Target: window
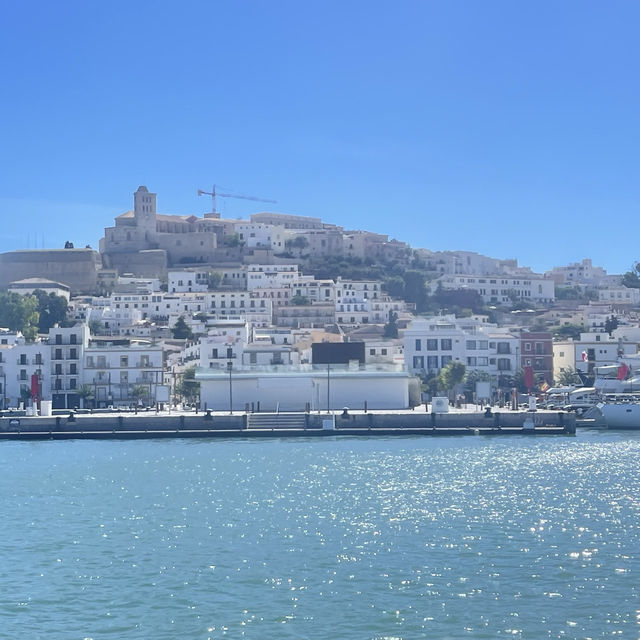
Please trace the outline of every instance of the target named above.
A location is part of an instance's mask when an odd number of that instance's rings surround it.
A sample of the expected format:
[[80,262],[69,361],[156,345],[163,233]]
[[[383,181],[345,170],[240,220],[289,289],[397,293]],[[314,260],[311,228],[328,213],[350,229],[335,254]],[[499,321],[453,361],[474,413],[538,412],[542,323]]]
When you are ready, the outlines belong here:
[[478,341],[478,349],[483,350],[485,350],[489,348],[489,344],[487,340],[482,340]]
[[506,371],[511,370],[511,363],[509,359],[507,358],[498,358],[497,361],[497,367],[499,371]]
[[[386,356],[387,354],[387,350],[386,348],[382,348],[381,351],[381,355]],[[285,341],[286,343],[286,338]]]
[[427,345],[426,343],[427,351],[437,351],[438,349],[438,343],[437,339],[427,339]]
[[452,340],[450,339],[441,339],[441,350],[446,351],[448,351],[452,350]]
[[20,380],[26,380],[27,378],[27,372],[25,369],[21,369],[20,372]]
[[477,358],[475,357],[467,357],[467,365],[470,366],[476,366],[477,362]]
[[20,357],[19,364],[24,365],[28,364],[27,363],[27,358],[26,354],[20,354]]
[[69,367],[69,374],[74,375],[78,374],[77,373],[77,367],[76,363],[71,363]]
[[428,356],[427,359],[427,368],[429,372],[437,371],[438,367],[438,356]]
[[128,367],[128,356],[121,356],[120,359],[120,367]]
[[415,349],[416,351],[420,351],[421,349],[421,339],[416,339],[415,342]]
[[532,347],[531,343],[527,342],[524,346],[525,346],[525,351],[531,351],[531,347]]
[[470,350],[475,350],[476,348],[476,341],[474,340],[467,340],[466,343],[466,348]]
[[500,354],[509,354],[510,352],[510,344],[507,342],[498,342],[497,345],[497,353]]
[[414,356],[413,359],[413,368],[416,369],[423,369],[424,367],[424,356]]
[[69,359],[77,359],[77,349],[75,348],[71,348],[69,354]]
[[55,337],[55,344],[58,345],[62,344],[62,335],[60,334],[56,334]]
[[72,389],[76,389],[77,381],[75,378],[71,378],[69,381],[69,388]]
[[441,366],[444,368],[446,365],[452,361],[452,356],[441,356]]
[[369,354],[370,352],[370,355],[374,356],[375,354],[375,349],[370,349]]
[[477,365],[480,366],[487,366],[488,364],[488,358],[486,357],[478,357],[477,360]]
[[77,344],[77,335],[75,334],[71,334],[70,337],[70,344]]

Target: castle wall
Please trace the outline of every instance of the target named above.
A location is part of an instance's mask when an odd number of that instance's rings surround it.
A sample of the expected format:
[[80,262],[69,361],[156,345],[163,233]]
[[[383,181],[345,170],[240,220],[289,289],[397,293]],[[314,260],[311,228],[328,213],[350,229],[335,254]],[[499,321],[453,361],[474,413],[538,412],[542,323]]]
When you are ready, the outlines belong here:
[[37,249],[35,250],[20,250],[0,254],[0,287],[7,287],[11,282],[28,278],[44,278],[65,284],[70,287],[72,295],[95,292],[98,270],[101,265],[100,254],[92,249]]

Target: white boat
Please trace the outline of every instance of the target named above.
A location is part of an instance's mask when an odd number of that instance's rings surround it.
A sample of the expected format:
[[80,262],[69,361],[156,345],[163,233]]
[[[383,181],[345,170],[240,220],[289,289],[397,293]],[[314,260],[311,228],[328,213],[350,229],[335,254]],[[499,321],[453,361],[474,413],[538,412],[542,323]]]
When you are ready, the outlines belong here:
[[[608,429],[640,429],[640,402],[611,401],[611,402],[600,403],[595,407],[600,413]],[[591,416],[587,413],[584,418]]]

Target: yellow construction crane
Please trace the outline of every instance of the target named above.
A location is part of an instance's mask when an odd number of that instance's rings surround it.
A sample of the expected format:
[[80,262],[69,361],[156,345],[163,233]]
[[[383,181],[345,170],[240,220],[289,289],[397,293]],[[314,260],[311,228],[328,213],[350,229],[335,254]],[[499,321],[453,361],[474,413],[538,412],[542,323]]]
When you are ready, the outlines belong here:
[[216,197],[243,199],[260,202],[271,203],[275,203],[275,200],[266,199],[250,196],[236,194],[216,192],[216,185],[213,185],[211,192],[198,189],[197,193],[198,196],[205,195],[211,196],[212,202],[212,213],[219,215],[219,212],[216,211]]

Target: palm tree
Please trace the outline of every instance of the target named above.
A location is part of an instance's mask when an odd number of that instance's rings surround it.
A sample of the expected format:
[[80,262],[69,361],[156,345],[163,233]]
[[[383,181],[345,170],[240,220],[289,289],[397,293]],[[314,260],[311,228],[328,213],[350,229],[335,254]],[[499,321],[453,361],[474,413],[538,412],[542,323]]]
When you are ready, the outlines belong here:
[[148,389],[145,385],[137,384],[132,387],[130,395],[138,404],[144,398],[148,397],[149,393]]
[[85,404],[86,400],[90,399],[94,399],[94,392],[92,388],[89,384],[82,384],[76,391],[76,392],[80,399],[81,403],[81,408],[85,408]]

